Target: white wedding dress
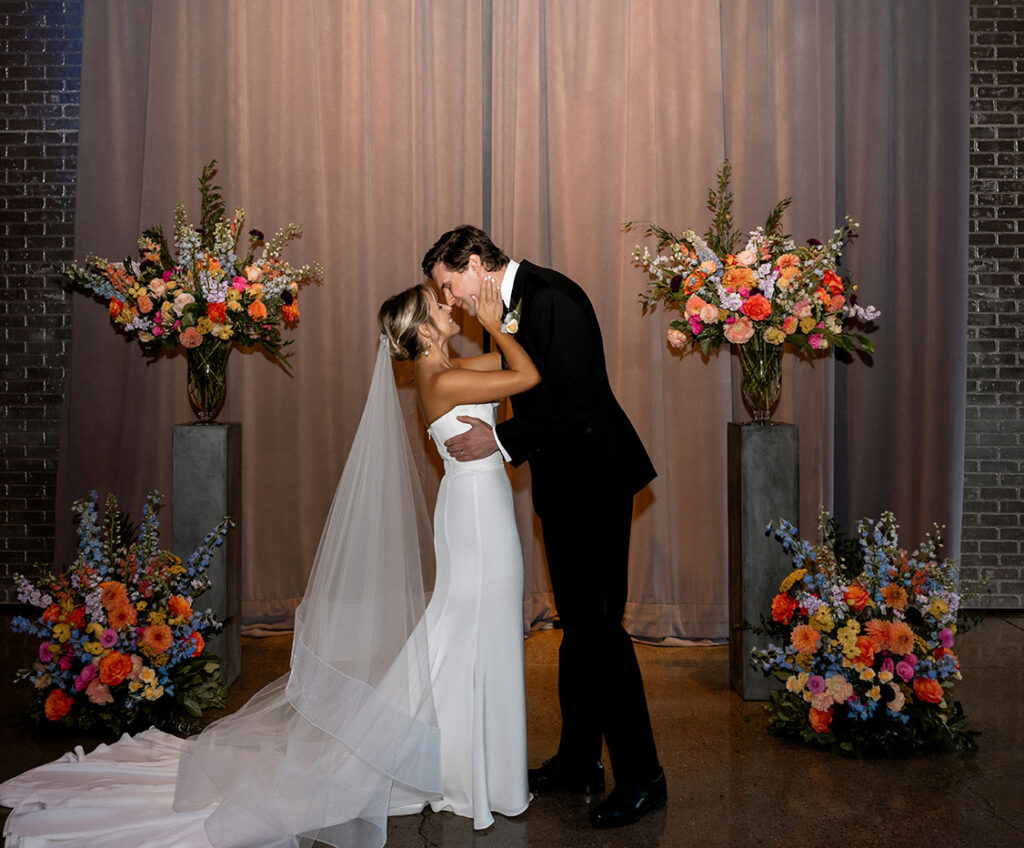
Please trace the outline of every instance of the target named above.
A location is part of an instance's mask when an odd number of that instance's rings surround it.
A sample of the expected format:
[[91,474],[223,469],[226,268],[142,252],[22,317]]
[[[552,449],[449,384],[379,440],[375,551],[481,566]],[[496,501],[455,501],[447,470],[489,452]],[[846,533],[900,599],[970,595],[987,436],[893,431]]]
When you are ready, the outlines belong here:
[[[325,528],[304,600],[297,612],[291,671],[259,692],[244,706],[187,741],[153,729],[85,753],[80,749],[0,784],[0,804],[14,808],[4,827],[7,848],[176,848],[309,846],[315,838],[332,845],[374,848],[386,839],[386,816],[413,813],[427,805],[471,818],[477,830],[493,823],[492,810],[514,817],[528,806],[522,623],[522,555],[513,512],[511,488],[499,453],[475,462],[457,463],[444,451],[444,440],[467,428],[456,417],[465,413],[495,423],[495,404],[457,407],[431,424],[429,431],[446,463],[435,512],[436,585],[425,613],[415,587],[399,586],[405,572],[387,572],[393,559],[419,562],[415,532],[400,524],[403,547],[395,557],[395,532],[353,532],[380,503],[364,504],[366,490],[378,476],[372,445],[379,445],[381,423],[365,413]],[[394,449],[409,451],[383,344],[375,373]],[[404,619],[404,642],[389,648],[384,637],[363,635],[379,629],[381,618]],[[415,505],[403,496],[384,505],[415,525]],[[339,569],[323,562],[358,559],[373,555],[374,569]],[[379,641],[355,657],[347,641]],[[348,601],[355,596],[372,598],[359,606]],[[346,539],[360,536],[355,549]]]

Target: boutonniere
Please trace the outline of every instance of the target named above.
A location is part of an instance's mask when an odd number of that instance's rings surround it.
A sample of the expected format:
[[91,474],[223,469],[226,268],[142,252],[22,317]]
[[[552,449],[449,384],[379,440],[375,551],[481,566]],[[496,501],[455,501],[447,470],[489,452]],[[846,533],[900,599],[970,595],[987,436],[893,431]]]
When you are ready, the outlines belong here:
[[515,307],[506,313],[503,319],[501,327],[501,332],[505,334],[512,335],[516,334],[519,328],[520,317],[522,302],[522,297],[515,305]]

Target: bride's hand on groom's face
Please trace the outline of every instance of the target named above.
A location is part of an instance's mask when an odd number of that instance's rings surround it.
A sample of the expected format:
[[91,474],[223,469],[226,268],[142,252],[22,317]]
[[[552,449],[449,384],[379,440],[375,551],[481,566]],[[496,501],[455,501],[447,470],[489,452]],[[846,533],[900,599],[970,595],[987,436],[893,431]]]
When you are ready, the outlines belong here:
[[492,428],[480,419],[470,416],[457,416],[458,421],[470,424],[470,429],[449,439],[445,443],[445,447],[453,458],[460,461],[470,461],[480,459],[490,455],[498,450],[497,445]]
[[479,296],[474,294],[473,298],[476,304],[476,316],[483,328],[493,335],[500,331],[504,305],[501,298],[500,285],[492,275],[488,274],[482,279]]

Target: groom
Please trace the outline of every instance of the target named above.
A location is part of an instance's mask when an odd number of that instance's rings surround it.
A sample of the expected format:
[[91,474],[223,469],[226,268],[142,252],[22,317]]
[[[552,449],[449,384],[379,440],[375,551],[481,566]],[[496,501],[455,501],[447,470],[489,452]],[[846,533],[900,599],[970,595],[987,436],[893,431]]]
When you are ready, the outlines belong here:
[[490,276],[499,282],[506,309],[505,327],[529,353],[543,377],[538,387],[511,398],[514,416],[493,429],[477,418],[460,418],[472,427],[445,443],[451,455],[468,462],[500,450],[512,464],[530,463],[534,507],[540,519],[555,601],[562,627],[558,685],[563,727],[557,754],[528,775],[533,792],[564,791],[603,793],[604,779],[601,757],[602,735],[607,744],[615,780],[614,790],[591,812],[591,821],[600,828],[630,824],[666,802],[665,777],[658,760],[642,680],[631,639],[621,625],[627,597],[628,556],[634,494],[650,482],[656,473],[638,436],[613,394],[607,374],[601,332],[592,304],[581,286],[556,271],[509,259],[481,229],[465,225],[443,234],[423,258],[423,271],[437,284],[447,301],[474,316],[483,279]]

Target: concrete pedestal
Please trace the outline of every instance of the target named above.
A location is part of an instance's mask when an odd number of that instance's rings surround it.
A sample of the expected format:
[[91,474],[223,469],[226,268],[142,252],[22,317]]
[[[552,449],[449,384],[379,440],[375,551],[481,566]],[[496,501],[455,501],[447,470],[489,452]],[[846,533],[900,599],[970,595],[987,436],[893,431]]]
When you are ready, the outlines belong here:
[[220,657],[222,681],[228,686],[238,678],[241,668],[240,617],[241,561],[241,460],[242,430],[240,422],[220,425],[177,425],[173,427],[172,447],[173,465],[172,499],[173,511],[172,525],[173,551],[184,558],[190,555],[214,527],[227,515],[234,523],[221,547],[215,548],[208,573],[212,587],[194,601],[197,609],[211,608],[224,627],[221,632],[207,637],[207,648]]
[[768,616],[780,583],[792,569],[791,561],[776,540],[765,535],[765,526],[781,516],[797,525],[799,516],[799,471],[798,428],[790,424],[753,425],[728,423],[729,607],[730,631],[730,684],[745,700],[766,700],[771,690],[781,685],[773,678],[766,678],[749,664],[751,648],[767,646],[769,639],[738,627],[745,623],[758,626],[762,615]]

